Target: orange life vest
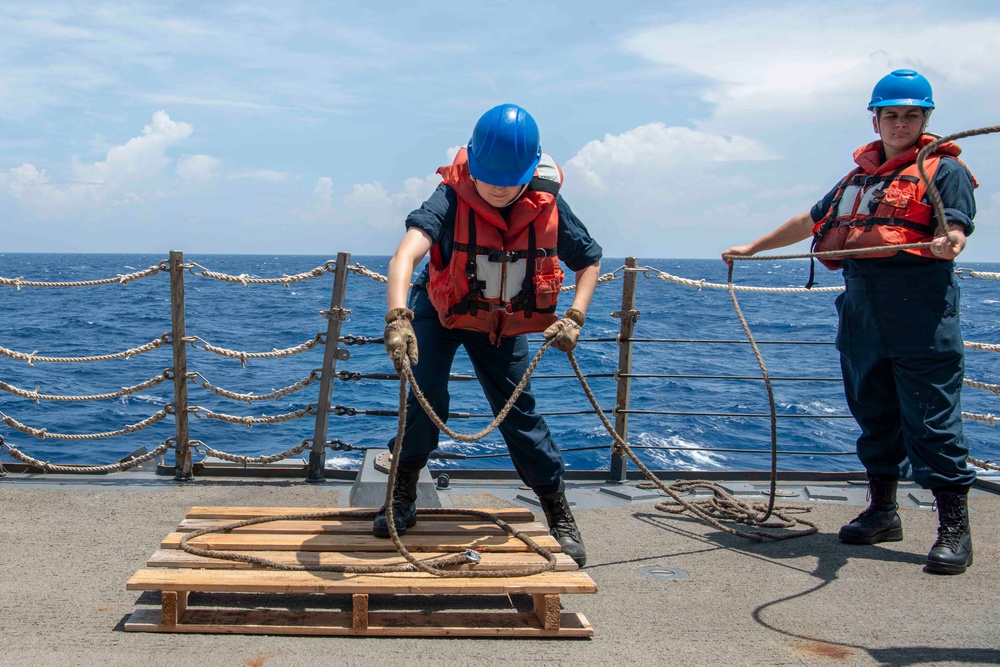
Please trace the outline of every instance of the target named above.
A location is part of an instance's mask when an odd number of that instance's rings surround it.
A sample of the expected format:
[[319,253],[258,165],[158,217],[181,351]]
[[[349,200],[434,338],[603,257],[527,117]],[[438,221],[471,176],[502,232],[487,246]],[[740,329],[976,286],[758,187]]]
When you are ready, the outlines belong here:
[[562,171],[547,154],[543,154],[534,176],[524,193],[512,204],[505,220],[499,211],[480,197],[469,172],[466,151],[463,147],[457,154],[452,165],[437,169],[444,182],[456,192],[458,202],[450,262],[445,265],[439,245],[435,244],[430,251],[428,294],[443,326],[488,333],[492,343],[497,344],[501,338],[542,331],[558,320],[555,311],[564,275],[557,256],[558,216],[556,197],[562,182]]
[[[813,228],[813,251],[820,252],[927,242],[933,239],[937,228],[931,205],[922,203],[928,187],[916,167],[916,156],[920,149],[937,138],[925,134],[920,137],[915,145],[883,163],[882,142],[878,140],[858,149],[853,156],[858,167],[842,180],[836,192],[829,212]],[[949,142],[941,145],[923,161],[929,179],[934,180],[941,157],[957,157],[962,151],[956,144]],[[842,258],[818,258],[823,265],[832,270],[842,268]],[[860,258],[890,257],[899,251],[888,249],[883,253],[864,254]],[[935,257],[928,248],[904,250],[910,253],[926,257]]]

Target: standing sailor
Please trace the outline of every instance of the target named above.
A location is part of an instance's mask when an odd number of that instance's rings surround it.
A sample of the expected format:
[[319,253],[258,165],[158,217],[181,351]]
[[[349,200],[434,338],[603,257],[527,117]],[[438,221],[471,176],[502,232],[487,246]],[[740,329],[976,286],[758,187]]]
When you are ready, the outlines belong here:
[[745,256],[795,243],[813,235],[816,252],[930,242],[930,247],[900,251],[887,247],[885,252],[820,260],[830,269],[842,268],[847,290],[835,300],[839,317],[837,338],[847,403],[861,430],[856,449],[869,478],[870,506],[838,532],[840,540],[853,545],[903,540],[896,499],[897,483],[909,468],[913,481],[933,491],[939,516],[938,537],[926,559],[927,572],[961,574],[973,563],[967,496],[976,474],[968,465],[969,445],[963,432],[960,399],[964,370],[964,347],[959,320],[959,293],[953,262],[973,230],[975,179],[958,157],[961,149],[951,142],[941,145],[924,162],[926,172],[942,196],[948,233],[942,236],[915,160],[919,150],[937,138],[924,132],[935,105],[928,80],[913,70],[893,70],[876,84],[868,107],[878,139],[854,152],[857,167],[811,209],[749,244],[726,249],[722,260],[731,265],[730,255]]
[[[444,180],[430,198],[406,218],[406,232],[389,264],[385,345],[397,368],[404,355],[409,358],[417,384],[443,421],[449,412],[448,379],[458,346],[465,347],[494,415],[506,404],[526,371],[530,360],[526,334],[540,332],[558,349],[568,352],[574,349],[597,281],[602,250],[558,193],[562,182],[562,170],[540,147],[538,127],[529,113],[515,104],[503,104],[487,111],[477,122],[467,148],[460,149],[452,164],[437,170]],[[564,493],[563,458],[543,418],[536,411],[529,383],[499,427],[520,478],[537,494],[552,535],[581,567],[586,561],[584,545]],[[400,535],[415,524],[418,475],[438,445],[439,432],[410,392],[407,400],[406,423],[392,504],[395,528]],[[560,260],[575,273],[576,289],[572,306],[560,318],[555,312],[563,275]],[[384,507],[373,523],[374,536],[390,536]],[[429,252],[430,263],[406,295],[414,269]]]

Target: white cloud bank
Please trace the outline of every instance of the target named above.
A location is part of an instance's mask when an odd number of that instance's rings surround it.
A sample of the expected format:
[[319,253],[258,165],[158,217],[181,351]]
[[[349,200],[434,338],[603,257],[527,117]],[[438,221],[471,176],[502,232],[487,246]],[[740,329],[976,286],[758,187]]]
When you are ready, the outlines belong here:
[[[623,49],[658,64],[683,69],[710,80],[701,97],[714,106],[713,118],[730,122],[749,115],[797,113],[814,110],[823,115],[858,108],[858,100],[866,100],[874,82],[893,68],[912,67],[927,75],[943,93],[947,88],[990,85],[1000,73],[1000,64],[991,47],[1000,31],[1000,21],[994,18],[961,19],[936,12],[928,17],[926,8],[903,5],[894,6],[844,7],[800,3],[774,9],[733,11],[700,20],[689,20],[641,30],[624,40]],[[892,15],[905,16],[904,39],[873,39],[874,28]]]
[[568,169],[577,171],[587,185],[604,194],[613,189],[618,193],[630,183],[658,178],[658,174],[689,170],[692,163],[747,161],[775,159],[779,157],[773,150],[753,140],[743,137],[724,137],[682,127],[668,127],[661,123],[650,123],[618,135],[606,134],[603,140],[590,141],[572,158],[565,164]]
[[214,179],[217,175],[218,170],[221,164],[220,160],[212,156],[203,154],[198,154],[185,157],[179,161],[176,168],[176,172],[179,177],[185,181],[204,182],[208,182]]
[[[436,172],[422,177],[411,177],[404,180],[400,189],[392,193],[379,181],[353,184],[348,192],[341,197],[337,198],[333,179],[326,176],[318,178],[310,200],[305,206],[292,210],[290,216],[308,222],[318,222],[351,227],[358,230],[357,239],[366,252],[377,246],[380,252],[387,252],[384,237],[378,239],[376,244],[373,234],[381,230],[396,232],[401,237],[403,233],[403,222],[408,213],[417,208],[430,196],[442,180]],[[453,146],[446,151],[447,161],[451,163],[461,146]],[[393,238],[393,245],[398,239]]]
[[[70,168],[70,177],[66,180],[50,178],[46,170],[29,163],[8,170],[7,174],[0,174],[0,192],[5,190],[37,216],[62,218],[83,213],[92,213],[143,200],[145,195],[155,192],[155,178],[162,174],[172,160],[165,154],[169,148],[189,137],[194,131],[190,124],[172,120],[164,110],[154,113],[150,124],[145,126],[141,135],[108,150],[104,160],[91,163],[82,163],[74,158]],[[182,176],[203,177],[218,165],[218,161],[208,156],[199,155],[188,158],[178,168]]]

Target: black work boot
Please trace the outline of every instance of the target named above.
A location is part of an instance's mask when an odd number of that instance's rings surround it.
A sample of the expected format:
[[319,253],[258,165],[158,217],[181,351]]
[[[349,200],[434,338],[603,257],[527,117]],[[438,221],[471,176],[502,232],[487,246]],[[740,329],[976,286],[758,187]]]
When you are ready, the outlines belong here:
[[973,551],[967,499],[968,489],[955,490],[933,489],[939,517],[938,537],[927,556],[926,568],[928,572],[943,574],[962,574],[973,564]]
[[586,562],[586,553],[582,539],[564,492],[559,492],[539,496],[540,503],[546,518],[550,533],[559,543],[564,553],[568,555],[582,568]]
[[[416,525],[416,512],[417,485],[422,467],[415,470],[403,470],[397,467],[396,476],[396,483],[392,499],[393,520],[397,534],[402,536],[408,528]],[[373,525],[373,536],[386,539],[390,537],[385,507],[383,506],[375,518]]]
[[848,544],[872,544],[888,541],[901,541],[903,537],[901,521],[897,513],[898,507],[896,500],[898,480],[891,477],[879,475],[869,475],[869,488],[870,506],[839,531],[839,540]]

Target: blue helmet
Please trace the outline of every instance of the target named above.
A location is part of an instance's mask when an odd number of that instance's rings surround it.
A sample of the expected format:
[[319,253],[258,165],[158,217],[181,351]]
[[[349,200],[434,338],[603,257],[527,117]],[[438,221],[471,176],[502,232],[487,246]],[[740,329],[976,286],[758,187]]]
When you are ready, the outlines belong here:
[[496,186],[516,186],[523,185],[531,180],[541,156],[538,127],[531,115],[524,109],[514,104],[502,104],[491,109],[481,116],[474,129],[467,148],[468,164],[472,178]]
[[890,106],[913,106],[931,109],[935,107],[932,96],[931,86],[926,78],[913,70],[905,69],[900,69],[892,72],[878,81],[873,90],[868,110]]

